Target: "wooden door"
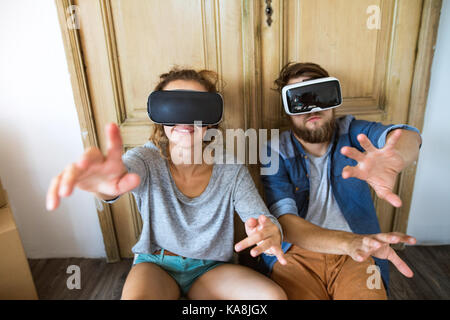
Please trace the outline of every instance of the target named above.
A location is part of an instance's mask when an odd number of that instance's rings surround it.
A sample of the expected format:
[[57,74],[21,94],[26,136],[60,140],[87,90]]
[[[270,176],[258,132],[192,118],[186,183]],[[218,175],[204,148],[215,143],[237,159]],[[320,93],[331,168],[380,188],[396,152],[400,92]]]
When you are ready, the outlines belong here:
[[[428,84],[428,73],[432,53],[425,44],[433,42],[440,3],[418,0],[167,0],[80,0],[74,1],[56,0],[85,148],[95,144],[105,151],[106,147],[104,128],[108,122],[115,122],[120,126],[125,150],[144,144],[148,139],[152,125],[146,114],[146,99],[156,84],[159,75],[175,65],[216,71],[221,78],[219,88],[223,94],[225,105],[224,128],[287,128],[287,119],[282,111],[278,94],[270,89],[281,67],[288,61],[312,61],[320,64],[342,81],[344,104],[338,113],[352,113],[358,118],[387,122],[411,123],[411,89],[415,84],[418,69]],[[97,200],[97,208],[109,262],[132,256],[131,249],[138,239],[142,225],[133,197],[130,193],[109,206]],[[395,210],[377,199],[376,205],[383,231],[406,228],[406,219],[403,224],[395,225]],[[368,29],[366,22],[369,17],[365,10],[372,4],[379,8],[380,29]],[[417,48],[422,51],[425,68],[416,66]],[[415,98],[415,110],[423,115],[422,95]],[[251,166],[252,175],[259,185],[258,169]],[[272,24],[268,25],[266,13],[271,11]],[[413,181],[415,167],[405,181]],[[417,116],[414,124],[421,128],[421,118]],[[426,30],[427,34],[419,39],[419,30]],[[237,224],[238,235],[242,235],[242,224]],[[427,17],[428,24],[421,23]],[[410,196],[406,202],[408,211]],[[419,85],[418,90],[427,90]]]
[[[68,15],[76,16],[79,29],[74,32],[69,28],[69,37],[74,36],[84,74],[81,80],[86,82],[85,97],[89,102],[89,111],[80,116],[86,119],[81,126],[92,126],[84,137],[95,136],[95,141],[86,141],[86,144],[98,144],[103,151],[106,147],[104,128],[108,122],[116,122],[120,128],[124,144],[124,151],[143,144],[148,140],[152,125],[146,113],[146,104],[147,98],[159,79],[159,75],[166,72],[175,65],[197,69],[207,69],[216,71],[222,77],[218,87],[223,94],[227,108],[224,117],[224,127],[246,128],[244,80],[242,76],[243,65],[242,16],[240,1],[133,0],[119,1],[103,1],[82,0],[70,2],[66,1],[57,2],[64,13],[62,20],[63,28],[66,28]],[[100,220],[109,259],[114,260],[119,257],[130,257],[132,247],[136,242],[140,234],[142,223],[132,195],[128,193],[111,206],[97,201]],[[114,249],[114,238],[118,244]]]
[[[422,71],[430,67],[419,53],[425,55],[424,51],[428,53],[427,62],[431,61],[432,47],[425,47],[435,42],[435,33],[440,7],[440,1],[403,0],[280,0],[272,2],[272,26],[262,22],[260,45],[262,53],[261,74],[262,100],[260,114],[262,126],[266,128],[288,128],[290,122],[282,109],[279,94],[271,89],[281,67],[289,61],[318,63],[341,82],[343,97],[343,106],[336,109],[336,115],[352,114],[358,119],[381,122],[385,124],[396,123],[408,123],[421,129],[424,109],[416,110],[413,83],[423,81],[425,91],[429,80]],[[403,173],[398,181],[396,189],[404,203],[402,208],[396,209],[385,201],[379,199],[372,193],[382,232],[397,231],[406,232],[415,172],[415,164]],[[266,8],[260,9],[263,13]]]

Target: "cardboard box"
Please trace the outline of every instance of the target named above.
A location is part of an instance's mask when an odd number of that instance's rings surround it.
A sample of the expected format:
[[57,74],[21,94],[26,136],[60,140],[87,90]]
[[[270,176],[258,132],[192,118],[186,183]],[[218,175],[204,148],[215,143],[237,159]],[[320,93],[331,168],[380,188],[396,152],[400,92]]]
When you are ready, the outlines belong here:
[[38,299],[37,293],[29,266],[17,228],[15,223],[14,218],[9,206],[0,208],[0,300],[12,300],[21,299],[25,300]]

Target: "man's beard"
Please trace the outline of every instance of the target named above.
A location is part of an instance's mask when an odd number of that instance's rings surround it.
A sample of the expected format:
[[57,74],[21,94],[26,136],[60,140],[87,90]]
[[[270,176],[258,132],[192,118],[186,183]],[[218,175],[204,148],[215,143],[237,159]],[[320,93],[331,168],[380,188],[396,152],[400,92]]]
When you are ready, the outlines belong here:
[[332,118],[326,123],[325,123],[320,127],[313,130],[308,129],[305,127],[300,128],[295,126],[295,124],[291,121],[292,125],[292,129],[297,137],[308,143],[320,143],[327,142],[331,141],[335,127],[335,119],[334,112]]

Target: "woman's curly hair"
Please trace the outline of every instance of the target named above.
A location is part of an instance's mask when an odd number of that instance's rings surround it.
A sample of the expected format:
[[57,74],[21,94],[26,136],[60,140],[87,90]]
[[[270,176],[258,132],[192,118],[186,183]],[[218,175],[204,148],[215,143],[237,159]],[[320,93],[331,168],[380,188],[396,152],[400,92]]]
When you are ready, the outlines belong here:
[[[202,70],[198,71],[191,69],[187,69],[176,67],[170,70],[170,71],[159,76],[160,80],[154,89],[154,91],[161,91],[171,82],[177,80],[184,80],[195,81],[201,84],[209,92],[217,93],[218,91],[217,87],[219,78],[216,72],[208,70]],[[161,124],[154,124],[152,133],[148,139],[159,149],[161,156],[167,159],[169,156],[167,152],[168,139],[164,131],[164,126]],[[215,125],[211,127],[213,128],[221,130],[220,125]],[[203,142],[203,147],[204,147],[211,142]]]

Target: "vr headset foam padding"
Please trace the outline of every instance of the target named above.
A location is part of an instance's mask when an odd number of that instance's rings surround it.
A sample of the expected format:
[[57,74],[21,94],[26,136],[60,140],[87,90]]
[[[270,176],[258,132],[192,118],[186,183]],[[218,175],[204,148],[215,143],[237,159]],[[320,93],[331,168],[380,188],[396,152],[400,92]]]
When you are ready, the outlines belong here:
[[288,85],[282,88],[282,95],[283,105],[286,113],[290,115],[295,115],[320,111],[337,107],[341,105],[342,103],[341,87],[338,79],[331,77],[314,79]]
[[213,125],[217,124],[222,120],[223,110],[223,100],[221,95],[217,93],[183,90],[170,90],[166,91],[155,91],[150,94],[148,98],[147,109],[149,117],[153,122],[160,124],[167,125],[184,124],[193,125],[195,121],[201,121],[203,125]]

